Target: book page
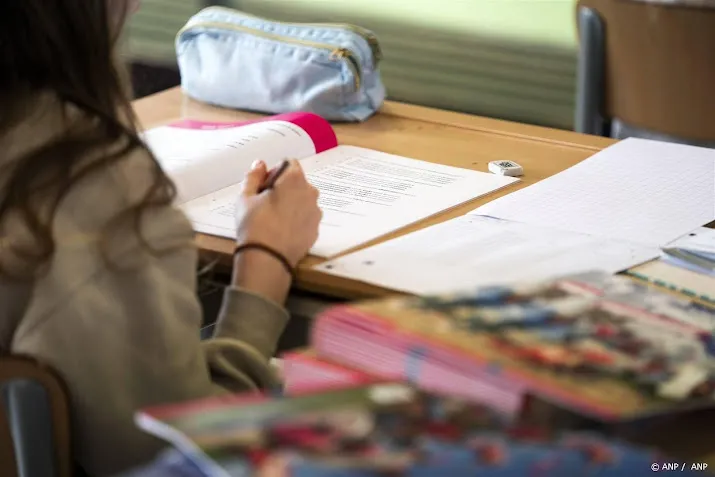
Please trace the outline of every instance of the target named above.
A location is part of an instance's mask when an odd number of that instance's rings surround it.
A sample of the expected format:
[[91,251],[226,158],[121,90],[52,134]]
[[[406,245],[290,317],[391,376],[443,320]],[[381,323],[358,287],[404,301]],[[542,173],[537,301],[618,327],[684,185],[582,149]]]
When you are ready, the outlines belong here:
[[308,132],[296,124],[286,121],[263,121],[250,124],[232,125],[210,129],[201,128],[199,123],[197,128],[170,126],[161,127],[147,131],[144,135],[144,140],[153,152],[160,164],[177,185],[180,203],[184,203],[241,182],[255,159],[263,159],[269,168],[279,164],[283,159],[308,157],[316,153],[315,145]]
[[466,215],[321,264],[316,268],[328,274],[361,281],[394,290],[417,294],[446,293],[486,286],[536,281],[592,270],[614,273],[657,257],[660,249],[586,235],[566,232],[476,215]]
[[590,158],[560,173],[480,207],[473,213],[558,229],[647,244],[661,246],[696,228],[715,219],[715,150],[639,139],[626,139],[596,154]]
[[[308,179],[320,192],[319,205],[324,215],[320,225],[319,237],[310,254],[324,257],[333,256],[437,213],[501,188],[517,181],[513,178],[415,160],[351,146],[340,146],[300,161]],[[184,209],[199,232],[228,237],[235,237],[234,206],[238,192],[238,185],[190,202]]]

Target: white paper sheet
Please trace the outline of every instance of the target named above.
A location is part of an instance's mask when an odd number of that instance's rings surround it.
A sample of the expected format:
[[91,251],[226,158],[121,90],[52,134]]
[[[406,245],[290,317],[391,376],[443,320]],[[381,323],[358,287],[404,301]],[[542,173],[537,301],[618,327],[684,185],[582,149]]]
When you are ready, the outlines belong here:
[[574,273],[597,270],[614,273],[657,257],[660,249],[574,233],[566,233],[546,228],[473,215],[466,215],[324,263],[315,268],[332,275],[353,279],[399,291],[417,294],[443,293],[480,286],[539,280]]
[[668,248],[678,248],[715,253],[715,229],[700,227],[668,244]]
[[560,173],[528,187],[493,201],[477,209],[474,213],[524,223],[646,244],[661,246],[696,228],[715,219],[715,150],[639,139],[627,139]]
[[[328,257],[337,254],[425,218],[513,183],[518,179],[419,161],[352,146],[340,146],[300,161],[308,179],[320,192],[319,204],[324,214],[320,227],[318,240],[311,251],[314,255]],[[234,206],[238,192],[238,186],[233,186],[193,201],[183,207],[197,231],[227,237],[235,237]]]

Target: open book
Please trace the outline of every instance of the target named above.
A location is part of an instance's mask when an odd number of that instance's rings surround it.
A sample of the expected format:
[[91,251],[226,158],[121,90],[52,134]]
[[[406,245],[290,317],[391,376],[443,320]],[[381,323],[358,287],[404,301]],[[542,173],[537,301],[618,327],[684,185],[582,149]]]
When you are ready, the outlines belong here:
[[324,214],[320,227],[318,240],[311,251],[314,255],[326,257],[335,255],[420,220],[513,183],[517,179],[405,158],[358,147],[338,145],[335,133],[329,123],[317,116],[306,113],[290,113],[254,121],[234,123],[215,123],[186,120],[146,131],[144,139],[163,167],[177,184],[180,204],[198,232],[230,238],[235,237],[235,204],[244,175],[256,159],[263,159],[270,169],[286,158],[299,159],[308,179],[320,192],[319,204]]

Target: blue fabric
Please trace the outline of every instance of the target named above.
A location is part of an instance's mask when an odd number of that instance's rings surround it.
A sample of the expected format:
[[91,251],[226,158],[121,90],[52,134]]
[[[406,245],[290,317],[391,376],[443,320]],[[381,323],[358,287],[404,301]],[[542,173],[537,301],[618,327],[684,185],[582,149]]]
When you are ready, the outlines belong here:
[[385,89],[381,80],[373,50],[365,37],[348,28],[336,26],[279,23],[247,15],[235,10],[219,7],[210,7],[193,16],[176,37],[176,48],[183,88],[186,94],[198,100],[223,107],[236,108],[277,114],[287,112],[302,111],[315,113],[329,120],[344,121],[363,121],[376,112],[384,101]]
[[[476,475],[488,477],[521,477],[531,475],[555,477],[589,476],[632,477],[653,475],[655,462],[662,468],[664,460],[651,451],[635,448],[617,441],[609,441],[582,433],[578,433],[552,443],[517,441],[495,438],[484,435],[486,447],[499,448],[502,457],[498,463],[483,462],[479,448],[475,449],[459,443],[440,442],[428,437],[423,439],[422,447],[425,451],[425,458],[407,466],[402,473],[394,474],[409,477],[457,477]],[[169,451],[150,466],[115,477],[221,477],[227,475],[233,477],[247,477],[252,474],[248,461],[237,459],[225,459],[217,462],[226,472],[202,470],[177,451]],[[292,477],[379,477],[384,474],[364,469],[329,465],[295,456],[290,461],[286,474]],[[690,463],[677,474],[683,476],[695,476]],[[598,460],[588,454],[595,451],[608,457],[604,460]]]
[[168,449],[153,462],[147,466],[135,469],[114,477],[207,477],[206,473],[201,471],[192,461],[176,450]]

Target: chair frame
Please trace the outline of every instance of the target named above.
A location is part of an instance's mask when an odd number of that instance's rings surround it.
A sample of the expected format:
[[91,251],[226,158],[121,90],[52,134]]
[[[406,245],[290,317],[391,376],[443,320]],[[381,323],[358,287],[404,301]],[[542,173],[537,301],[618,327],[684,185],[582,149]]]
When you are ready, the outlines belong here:
[[71,437],[70,402],[68,390],[63,380],[55,370],[31,357],[18,355],[0,355],[0,439],[0,472],[3,477],[71,477],[74,473]]
[[[575,12],[578,29],[579,47],[576,81],[576,104],[573,127],[577,132],[620,139],[634,137],[715,148],[715,131],[712,127],[711,113],[713,102],[709,84],[702,79],[715,76],[715,62],[703,38],[714,39],[712,25],[715,20],[715,9],[689,6],[619,0],[579,0]],[[702,75],[686,76],[676,67],[683,58],[674,47],[688,45],[693,48],[693,60],[686,64],[691,68],[696,66],[705,69]],[[641,65],[631,56],[651,41],[658,44],[648,50]],[[656,28],[663,28],[673,34],[681,29],[684,36],[653,36]],[[616,41],[624,42],[626,47],[618,49]],[[651,51],[661,51],[657,56]]]
[[579,53],[577,71],[577,91],[575,117],[575,131],[582,133],[603,136],[610,136],[610,127],[609,122],[602,113],[605,100],[605,27],[602,19],[596,11],[588,7],[580,6],[577,13],[577,19],[579,35]]

